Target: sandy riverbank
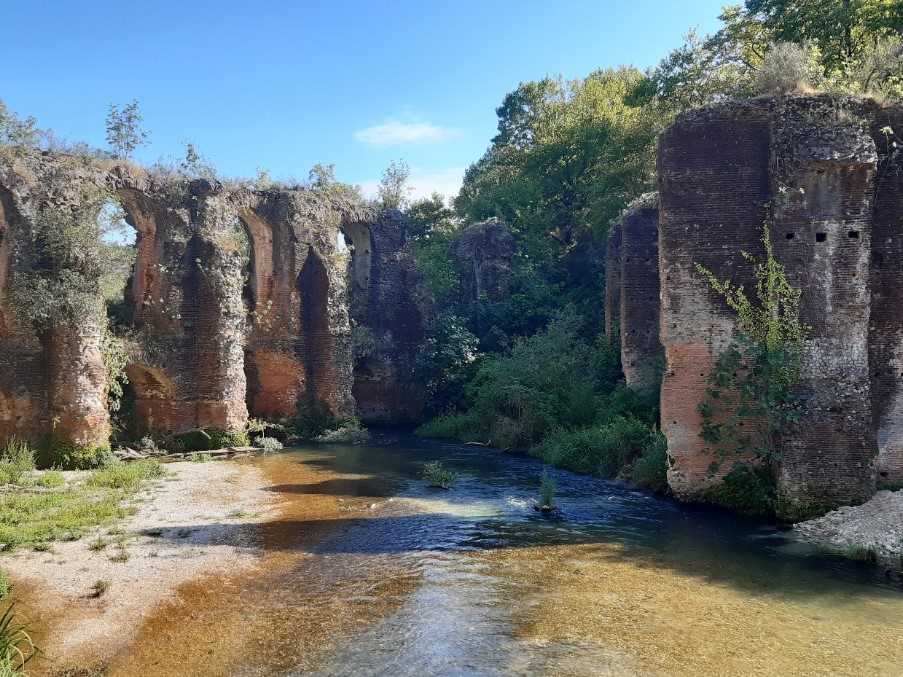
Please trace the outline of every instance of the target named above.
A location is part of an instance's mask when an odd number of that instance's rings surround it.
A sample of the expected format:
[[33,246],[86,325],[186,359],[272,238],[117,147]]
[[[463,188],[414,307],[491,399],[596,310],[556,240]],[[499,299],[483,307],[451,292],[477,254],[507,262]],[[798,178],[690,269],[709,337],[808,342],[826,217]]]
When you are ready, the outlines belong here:
[[[34,633],[47,658],[30,666],[31,672],[52,671],[55,665],[90,665],[105,661],[131,642],[144,620],[162,602],[171,598],[180,585],[203,576],[235,576],[253,568],[262,554],[254,541],[260,537],[249,521],[256,522],[276,509],[275,494],[266,491],[262,472],[249,465],[232,462],[167,464],[168,477],[151,482],[132,500],[137,513],[112,528],[101,528],[75,542],[54,542],[48,552],[22,550],[3,557],[2,566],[8,570],[15,584],[15,597],[24,616],[32,620]],[[97,596],[94,586],[101,580],[107,589]],[[97,541],[109,543],[99,550]]]

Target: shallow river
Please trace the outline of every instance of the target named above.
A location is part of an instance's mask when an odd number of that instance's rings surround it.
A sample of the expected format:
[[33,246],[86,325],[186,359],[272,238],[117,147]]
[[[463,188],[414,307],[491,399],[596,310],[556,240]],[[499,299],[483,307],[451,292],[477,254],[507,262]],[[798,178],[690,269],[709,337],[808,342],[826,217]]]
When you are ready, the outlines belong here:
[[[222,577],[182,587],[179,599],[155,615],[141,630],[133,651],[110,670],[112,674],[521,675],[872,674],[903,675],[903,586],[874,566],[821,555],[793,541],[776,528],[705,509],[682,506],[616,484],[554,470],[563,517],[548,519],[531,509],[542,467],[538,462],[485,450],[384,434],[371,446],[305,449],[248,461],[262,468],[284,505],[280,518],[261,526],[258,546],[265,553],[260,572],[249,579]],[[423,462],[438,459],[461,475],[451,491],[428,489],[420,478]]]

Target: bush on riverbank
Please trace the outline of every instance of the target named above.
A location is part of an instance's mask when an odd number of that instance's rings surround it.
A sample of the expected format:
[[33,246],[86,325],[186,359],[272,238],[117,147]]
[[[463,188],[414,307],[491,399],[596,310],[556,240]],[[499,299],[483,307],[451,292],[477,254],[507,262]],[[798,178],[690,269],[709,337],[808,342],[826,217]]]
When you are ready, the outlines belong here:
[[602,340],[594,344],[582,337],[580,320],[573,312],[565,312],[534,336],[517,341],[509,353],[484,357],[467,389],[467,408],[462,412],[451,412],[437,417],[418,428],[418,434],[467,442],[484,442],[504,450],[523,451],[552,465],[605,478],[622,477],[654,490],[664,490],[667,459],[663,436],[654,428],[657,418],[657,398],[654,391],[643,393],[632,391],[619,383],[620,371],[618,351]]

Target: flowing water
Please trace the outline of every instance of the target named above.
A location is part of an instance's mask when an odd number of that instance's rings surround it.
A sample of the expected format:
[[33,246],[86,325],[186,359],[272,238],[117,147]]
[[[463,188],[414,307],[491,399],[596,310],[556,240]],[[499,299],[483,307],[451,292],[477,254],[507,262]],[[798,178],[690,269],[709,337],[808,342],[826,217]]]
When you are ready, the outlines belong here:
[[[542,467],[538,462],[483,449],[384,434],[370,446],[311,448],[248,461],[263,469],[284,506],[279,519],[260,525],[261,569],[253,578],[207,580],[181,589],[179,601],[160,611],[142,630],[131,653],[111,669],[112,674],[332,675],[751,674],[903,674],[903,589],[897,577],[873,566],[817,553],[779,529],[712,510],[682,506],[621,485],[554,470],[561,516],[549,518],[532,509]],[[440,460],[460,475],[450,492],[428,488],[420,478],[424,461]]]

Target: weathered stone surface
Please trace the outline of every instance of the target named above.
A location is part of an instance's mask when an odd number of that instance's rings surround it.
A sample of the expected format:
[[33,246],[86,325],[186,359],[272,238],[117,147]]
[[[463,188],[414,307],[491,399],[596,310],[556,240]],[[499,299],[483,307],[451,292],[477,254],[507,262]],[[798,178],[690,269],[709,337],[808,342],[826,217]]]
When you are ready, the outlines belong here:
[[899,182],[896,175],[881,174],[881,167],[892,163],[878,145],[876,108],[867,102],[828,96],[757,100],[719,105],[685,114],[661,136],[659,154],[661,273],[662,283],[661,330],[668,365],[662,389],[662,428],[668,438],[672,464],[668,479],[678,496],[693,498],[718,482],[732,464],[716,464],[700,435],[701,420],[697,407],[704,397],[707,380],[718,354],[728,345],[734,332],[734,315],[693,269],[698,262],[719,276],[752,289],[751,268],[741,257],[742,250],[762,256],[761,228],[769,223],[776,257],[785,265],[791,283],[803,290],[801,316],[810,328],[804,350],[803,376],[797,390],[804,403],[804,418],[785,435],[777,480],[781,513],[788,517],[817,513],[838,505],[862,502],[874,493],[878,439],[873,421],[873,387],[885,458],[892,458],[898,421],[892,412],[899,383],[880,363],[892,361],[900,336],[889,306],[898,307],[894,269],[876,274],[872,253],[877,231],[882,230],[877,256],[893,255],[901,211],[897,198],[881,197],[880,182]]
[[802,290],[801,320],[810,327],[805,344],[802,377],[798,389],[803,401],[804,417],[785,436],[778,476],[778,497],[785,516],[818,514],[838,505],[864,503],[875,491],[874,461],[877,450],[873,422],[868,354],[871,236],[877,154],[858,102],[826,98],[790,99],[776,103],[772,115],[772,209],[771,218],[775,256],[785,264],[791,284]]
[[516,244],[513,236],[505,225],[499,219],[489,219],[467,227],[458,235],[454,248],[454,252],[461,274],[462,292],[467,299],[478,300],[484,295],[490,300],[499,300],[508,293],[511,279],[511,262],[516,250]]
[[387,423],[419,420],[424,400],[422,384],[414,382],[412,367],[415,355],[423,336],[423,322],[430,309],[421,292],[423,283],[413,259],[405,248],[406,223],[402,213],[393,210],[379,212],[370,223],[350,224],[342,229],[352,244],[349,280],[352,286],[351,316],[357,326],[366,330],[372,342],[370,352],[355,359],[353,392],[359,416],[365,421]]
[[879,451],[877,461],[878,482],[892,486],[903,486],[903,311],[903,193],[903,109],[875,106],[871,112],[871,134],[880,157],[875,181],[874,212],[871,235],[872,257],[870,273],[872,290],[869,347],[869,358],[872,375],[872,390]]
[[733,315],[722,300],[710,291],[706,281],[694,270],[697,262],[720,276],[752,288],[751,269],[740,252],[762,253],[759,239],[767,214],[767,202],[770,196],[769,165],[769,108],[766,102],[758,101],[712,107],[687,114],[666,130],[659,141],[658,167],[660,212],[661,340],[665,350],[666,365],[661,392],[661,429],[667,438],[671,464],[667,480],[677,496],[691,499],[718,482],[730,470],[729,463],[712,470],[713,456],[699,434],[702,422],[697,406],[704,400],[709,376],[720,353],[729,345],[734,328]]
[[[58,440],[81,444],[103,444],[109,436],[106,374],[101,354],[102,321],[68,324],[40,333],[16,316],[7,302],[11,270],[38,265],[28,226],[39,217],[37,205],[79,205],[78,187],[89,187],[120,204],[136,233],[136,262],[125,293],[128,310],[130,361],[126,369],[134,402],[133,432],[175,433],[205,427],[240,431],[250,414],[267,418],[291,418],[312,406],[342,417],[356,413],[352,387],[357,377],[366,410],[388,419],[418,411],[420,399],[410,379],[410,362],[420,335],[422,311],[416,301],[419,276],[403,252],[405,226],[400,214],[379,214],[346,191],[297,188],[258,190],[243,184],[227,186],[214,180],[155,175],[130,163],[83,157],[25,152],[5,154],[0,162],[0,440],[14,435],[37,442],[53,429]],[[366,373],[353,374],[351,316],[380,337],[382,348],[371,357],[379,388]],[[340,231],[353,243],[350,253],[337,246]]]
[[610,342],[618,341],[619,336],[621,291],[621,261],[622,229],[620,220],[612,225],[607,238],[605,257],[604,323],[604,332]]
[[102,322],[98,314],[87,312],[78,320],[50,315],[38,323],[23,314],[21,306],[13,306],[10,285],[14,275],[52,265],[78,266],[80,261],[60,262],[45,254],[50,245],[36,243],[35,221],[47,217],[47,205],[58,205],[61,212],[78,207],[83,186],[95,178],[96,173],[90,164],[67,158],[43,158],[33,155],[17,156],[4,154],[0,159],[0,323],[0,440],[15,437],[34,442],[54,441],[81,446],[105,444],[109,434],[109,416],[106,405],[106,374],[101,353]]
[[653,193],[644,196],[633,202],[618,223],[621,236],[620,255],[620,339],[623,371],[627,385],[636,390],[654,390],[659,386],[663,364],[663,351],[659,337],[659,290],[658,223],[658,195]]

